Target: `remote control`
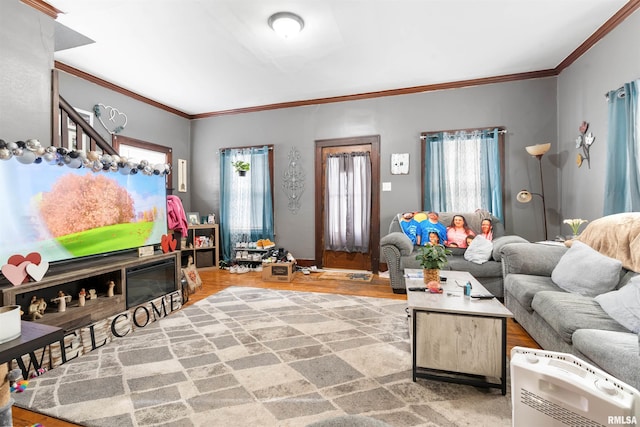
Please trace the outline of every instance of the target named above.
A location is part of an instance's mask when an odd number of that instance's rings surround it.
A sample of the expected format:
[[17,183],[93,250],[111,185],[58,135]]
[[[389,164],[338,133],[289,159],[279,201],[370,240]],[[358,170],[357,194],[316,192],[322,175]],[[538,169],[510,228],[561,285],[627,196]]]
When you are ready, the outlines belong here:
[[411,291],[425,292],[426,290],[426,288],[424,287],[409,287],[408,290]]
[[493,299],[494,297],[494,295],[490,294],[478,294],[474,295],[471,295],[471,298],[480,299]]

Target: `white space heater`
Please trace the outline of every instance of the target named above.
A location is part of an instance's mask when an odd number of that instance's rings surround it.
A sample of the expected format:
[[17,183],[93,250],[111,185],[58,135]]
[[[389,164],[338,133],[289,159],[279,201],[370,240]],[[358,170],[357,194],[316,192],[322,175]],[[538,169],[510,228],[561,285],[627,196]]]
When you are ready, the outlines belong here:
[[569,426],[576,427],[625,426],[640,427],[640,391],[620,381],[596,367],[570,354],[519,347],[514,347],[511,352],[510,368],[512,401],[512,426],[517,427],[546,427]]

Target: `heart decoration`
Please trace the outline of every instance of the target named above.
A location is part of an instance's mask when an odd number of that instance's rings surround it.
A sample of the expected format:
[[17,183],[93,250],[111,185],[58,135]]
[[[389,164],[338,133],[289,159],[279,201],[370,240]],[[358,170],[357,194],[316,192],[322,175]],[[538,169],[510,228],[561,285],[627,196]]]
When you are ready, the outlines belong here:
[[164,254],[165,253],[172,252],[176,250],[177,244],[177,240],[172,236],[174,235],[163,235],[161,238],[161,246]]
[[42,258],[40,254],[36,252],[31,252],[33,253],[29,253],[25,258],[27,258],[25,259],[35,264],[40,264],[42,260]]
[[23,283],[27,277],[28,274],[25,268],[32,263],[29,261],[24,261],[18,265],[8,264],[3,265],[1,270],[4,276],[15,286],[17,286]]
[[[111,134],[116,134],[122,131],[126,126],[128,121],[127,116],[116,108],[99,103],[99,104],[94,105],[93,110],[95,115],[103,127]],[[108,125],[102,120],[106,115],[108,124]]]
[[26,257],[18,254],[11,256],[1,270],[4,276],[15,286],[25,283],[29,281],[28,275],[36,281],[41,281],[48,270],[50,264],[46,261],[43,261],[41,255],[36,252],[31,252]]
[[30,263],[26,266],[26,272],[37,282],[41,280],[47,272],[50,264],[46,261],[42,261],[38,264]]
[[7,264],[14,265],[12,266],[17,266],[27,260],[24,256],[17,254],[15,255],[13,255],[8,259]]

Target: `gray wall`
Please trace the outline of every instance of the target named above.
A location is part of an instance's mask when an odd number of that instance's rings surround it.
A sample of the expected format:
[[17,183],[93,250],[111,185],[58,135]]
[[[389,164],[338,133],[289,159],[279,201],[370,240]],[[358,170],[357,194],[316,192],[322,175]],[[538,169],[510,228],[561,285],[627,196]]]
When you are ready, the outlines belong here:
[[[287,248],[298,258],[314,259],[314,211],[314,141],[320,139],[349,137],[377,134],[381,135],[381,180],[392,184],[392,192],[381,192],[381,235],[387,234],[389,221],[398,212],[420,209],[420,132],[427,131],[494,126],[507,127],[506,148],[505,219],[507,232],[520,234],[531,240],[543,239],[540,199],[526,206],[515,202],[515,194],[524,187],[539,192],[538,162],[524,151],[524,146],[556,140],[556,77],[531,80],[425,93],[209,118],[192,121],[192,164],[197,173],[193,176],[192,203],[195,210],[206,212],[219,210],[219,148],[246,145],[271,144],[275,146],[275,175],[276,243]],[[282,173],[287,165],[287,155],[292,146],[302,153],[301,164],[306,173],[306,189],[302,197],[302,208],[296,215],[288,212],[286,197],[281,189]],[[410,175],[390,175],[390,156],[396,152],[408,152],[410,156]],[[556,170],[544,161],[545,178],[548,182],[547,205],[549,209],[557,209]],[[549,233],[557,233],[557,223]]]
[[[60,95],[76,108],[87,111],[92,112],[94,105],[99,103],[116,108],[127,115],[127,124],[124,130],[118,134],[124,136],[149,142],[172,148],[173,164],[172,177],[174,194],[180,197],[186,211],[190,210],[191,200],[189,192],[185,193],[177,193],[178,183],[177,159],[190,159],[190,125],[189,120],[141,102],[134,99],[63,72],[59,72]],[[111,142],[111,136],[98,121],[94,116],[94,127],[106,141]],[[188,189],[192,179],[188,178]],[[187,169],[193,171],[192,167]]]
[[0,5],[0,138],[8,142],[35,138],[48,145],[51,140],[51,91],[50,78],[53,65],[54,35],[54,21],[44,14],[16,0],[1,0]]
[[[606,157],[608,130],[607,104],[604,94],[640,77],[640,51],[637,44],[640,39],[640,9],[628,18],[569,67],[561,73],[558,79],[558,154],[556,167],[560,170],[558,183],[561,205],[561,218],[582,218],[590,221],[602,216],[606,167]],[[590,123],[589,129],[596,138],[590,150],[591,169],[585,164],[579,169],[575,162],[578,151],[575,147],[575,140],[579,133],[578,128],[582,120]],[[563,234],[571,234],[568,226],[564,225],[562,229]]]

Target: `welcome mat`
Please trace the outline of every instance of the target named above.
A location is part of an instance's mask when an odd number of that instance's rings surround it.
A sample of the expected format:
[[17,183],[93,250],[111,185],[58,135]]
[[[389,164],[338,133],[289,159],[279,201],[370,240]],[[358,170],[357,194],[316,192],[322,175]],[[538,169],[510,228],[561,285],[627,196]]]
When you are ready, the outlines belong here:
[[24,392],[12,394],[18,406],[87,426],[257,426],[302,427],[314,422],[347,415],[363,415],[383,421],[393,426],[511,426],[510,396],[501,396],[498,390],[488,391],[468,386],[425,380],[412,381],[410,347],[404,301],[398,300],[240,287],[230,287],[124,338],[108,344],[32,379]]
[[333,271],[326,271],[319,275],[319,279],[330,280],[343,280],[352,281],[367,282],[371,282],[373,278],[373,274],[365,272],[355,272]]

